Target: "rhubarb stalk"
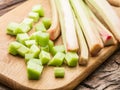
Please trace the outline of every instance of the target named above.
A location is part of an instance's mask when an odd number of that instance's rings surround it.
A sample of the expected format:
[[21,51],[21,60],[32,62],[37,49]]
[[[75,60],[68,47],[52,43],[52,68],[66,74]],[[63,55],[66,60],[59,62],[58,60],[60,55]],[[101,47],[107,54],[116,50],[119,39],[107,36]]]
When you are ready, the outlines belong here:
[[55,3],[55,1],[54,0],[50,0],[51,7],[52,11],[52,25],[51,26],[47,31],[50,35],[50,39],[53,40],[55,40],[60,34],[60,27],[58,14],[57,9]]
[[79,64],[82,65],[86,65],[88,63],[89,57],[89,52],[87,44],[84,36],[80,26],[75,16],[76,31],[77,31],[78,40],[80,49],[80,53],[79,57],[80,55],[79,60]]
[[71,4],[76,15],[79,23],[85,36],[87,42],[90,52],[93,56],[97,54],[103,47],[103,44],[99,34],[95,27],[91,22],[90,17],[89,19],[89,15],[86,8],[85,7],[85,3],[81,0],[70,0]]
[[55,1],[57,8],[59,14],[61,27],[62,33],[62,37],[64,45],[65,45],[66,51],[77,51],[79,48],[77,38],[75,27],[73,15],[71,9],[71,7],[69,3],[69,0],[55,0]]
[[99,16],[103,21],[104,19],[104,21],[110,29],[113,34],[118,40],[120,43],[120,19],[119,18],[113,9],[107,1],[108,0],[85,0],[88,5],[93,12],[97,15],[99,15]]
[[87,5],[86,7],[91,15],[90,14],[91,20],[97,28],[98,31],[101,37],[104,44],[104,46],[113,45],[117,43],[116,39],[114,37],[110,31],[101,23],[93,13],[88,7]]
[[80,48],[79,51],[79,65],[87,65],[89,58],[89,52],[86,40],[85,39],[84,35],[80,26],[78,22],[74,12],[71,6],[72,13],[73,11],[74,20],[76,28],[77,38],[78,38],[79,48]]

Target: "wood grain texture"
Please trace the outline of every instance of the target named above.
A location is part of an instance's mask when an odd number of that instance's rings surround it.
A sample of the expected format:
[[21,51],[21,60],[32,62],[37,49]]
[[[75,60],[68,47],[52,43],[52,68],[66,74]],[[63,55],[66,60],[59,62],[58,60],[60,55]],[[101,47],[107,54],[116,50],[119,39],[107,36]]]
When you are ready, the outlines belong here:
[[0,0],[0,10],[10,6],[21,2],[25,1],[27,0]]
[[[8,72],[6,76],[6,77],[0,74],[0,75],[0,79],[2,76],[2,80],[1,78],[0,81],[2,81],[3,84],[4,82],[4,84],[12,86],[12,88],[20,87],[19,89],[21,88],[18,83],[17,85],[16,83],[17,81],[18,80],[11,81],[10,78],[5,78],[12,75],[15,75],[16,74],[17,79],[20,78],[18,79],[22,79],[22,77],[27,77],[25,73],[22,74],[26,76],[22,76],[20,73],[24,71],[26,71],[26,70],[21,70],[19,69],[23,68],[25,69],[24,64],[24,62],[23,61],[19,61],[21,60],[23,59],[16,58],[18,59],[20,60],[17,60],[16,59],[15,57],[13,60],[2,60],[7,58],[6,55],[3,55],[2,53],[1,57],[2,55],[5,57],[1,59],[0,60],[0,64],[1,62],[0,67],[1,69],[0,68],[0,73],[1,73],[2,68],[3,69],[5,69],[5,71],[2,71],[2,73],[6,74],[5,73],[6,71]],[[96,76],[96,79],[98,75],[100,71],[98,70],[95,72],[98,73],[98,74],[93,75],[87,79],[80,85],[75,89],[89,90],[93,89],[97,90],[103,90],[99,88],[97,89],[97,87],[94,88],[93,86],[94,86],[94,84],[100,83],[99,86],[103,87],[101,86],[103,85],[99,82],[102,82],[98,79],[97,81],[95,78]],[[69,71],[69,68],[66,68],[69,72],[67,75],[69,76],[70,75],[74,72],[77,72],[78,75],[79,72],[79,75],[82,71],[82,70],[80,71],[79,67],[75,67],[77,68],[73,68],[73,70],[71,70]],[[79,80],[80,78],[77,78],[74,82],[67,85],[69,88],[70,89],[72,85],[70,84],[76,84],[72,86],[74,86],[78,84],[81,80]],[[18,14],[18,17],[13,18],[9,19],[13,21],[14,20],[19,22],[22,20],[20,19],[21,20],[16,19],[18,20],[15,19],[18,18],[19,16]],[[6,48],[7,48],[8,42],[3,44],[6,44],[3,48],[2,52],[5,52]],[[6,26],[7,24],[8,23],[9,23],[9,20],[6,20],[5,17],[6,16],[3,16],[6,21],[7,21],[7,23],[2,23],[4,24],[0,25],[0,27],[5,24]],[[87,67],[88,70],[89,68],[92,72],[92,68],[91,66],[92,63],[88,65],[91,65]],[[30,85],[34,85],[38,86],[35,83],[37,82],[33,81],[31,82],[34,83]],[[23,67],[17,68],[16,66],[20,67],[19,66],[20,63],[21,65],[21,62]],[[75,76],[76,74],[72,74],[74,75],[70,78],[69,79],[77,77]],[[10,38],[11,37],[9,36],[6,37],[8,37],[9,37],[10,40],[10,43],[13,39],[14,38]],[[91,72],[89,71],[87,72],[83,72],[85,73],[84,75],[88,74]],[[58,84],[62,81],[60,79],[60,82],[58,81],[55,82]],[[104,53],[107,53],[107,51],[103,53],[102,54],[104,59]],[[103,61],[99,61],[97,62],[101,64],[102,62]],[[11,59],[12,57],[11,55],[10,57],[6,52],[7,56],[9,56]],[[12,68],[12,70],[11,70],[9,70],[9,66],[10,67]],[[92,81],[95,81],[96,80],[97,82],[92,83]],[[5,40],[2,40],[2,42],[7,39],[8,38],[3,39]],[[11,71],[16,73],[14,73],[12,74],[11,74]],[[107,60],[111,60],[111,56],[110,58]],[[93,60],[89,62],[94,62],[94,60]],[[80,67],[83,69],[86,67]],[[108,67],[106,66],[106,64],[104,68]],[[75,71],[74,69],[75,69],[79,69]],[[0,23],[2,22],[0,18],[0,22],[1,21]],[[6,68],[4,67],[7,66],[8,68]],[[20,74],[19,77],[17,74]],[[109,50],[113,50],[112,48]],[[16,67],[12,66],[12,65],[16,65],[14,66]],[[118,77],[118,81],[120,80]],[[116,82],[112,82],[113,84]],[[3,31],[5,28],[4,26]],[[2,44],[0,47],[3,46]],[[96,63],[95,66],[93,67],[96,67]],[[114,77],[115,72],[113,75]],[[101,73],[99,76],[102,75]],[[8,82],[12,82],[11,83],[8,83]],[[6,35],[4,33],[5,37]],[[14,78],[14,76],[11,77]],[[83,77],[85,76],[80,77],[82,78]],[[25,78],[26,80],[28,79],[26,78]],[[105,86],[107,86],[106,83]],[[93,88],[91,88],[89,87],[93,87]],[[26,16],[25,13],[24,15]],[[22,18],[23,20],[23,17],[21,17]],[[114,56],[117,54],[113,55]],[[17,61],[18,61],[19,62],[15,62]],[[45,77],[47,76],[46,74]],[[104,80],[103,82],[105,83]],[[91,82],[89,83],[86,82]],[[49,11],[48,13],[50,13]],[[1,42],[1,38],[0,40]],[[98,59],[100,59],[99,57]],[[114,63],[113,61],[112,63]],[[51,77],[53,77],[52,75]],[[16,81],[15,83],[14,81],[15,81]],[[29,82],[28,80],[27,82]],[[5,90],[7,90],[6,88]],[[112,54],[112,51],[111,52]],[[12,64],[13,63],[15,64]],[[1,65],[2,64],[4,65]],[[102,66],[101,67],[102,69]],[[12,71],[13,70],[15,70],[13,71]],[[39,84],[40,86],[40,83]],[[47,84],[46,85],[47,87]]]
[[[77,90],[120,90],[120,49],[119,49],[111,56],[98,68],[88,77],[80,84],[74,89]],[[120,18],[120,7],[117,7],[113,6],[113,7],[117,13]]]
[[120,90],[120,48],[119,50],[115,52],[112,56],[107,59],[106,62],[101,65],[96,71],[85,80],[77,87],[76,88],[75,90],[80,90],[78,89],[83,90]]
[[27,0],[0,0],[0,16],[13,9],[25,1]]

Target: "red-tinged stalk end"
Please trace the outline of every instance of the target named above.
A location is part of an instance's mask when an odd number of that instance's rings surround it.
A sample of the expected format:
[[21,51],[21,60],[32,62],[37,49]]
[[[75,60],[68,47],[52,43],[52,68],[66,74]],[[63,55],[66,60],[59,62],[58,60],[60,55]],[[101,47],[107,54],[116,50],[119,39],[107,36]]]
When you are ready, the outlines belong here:
[[50,2],[52,10],[52,25],[51,26],[47,31],[50,35],[50,39],[53,40],[55,40],[60,34],[60,26],[58,14],[57,9],[55,3],[55,1],[54,0],[50,0]]
[[55,0],[55,1],[59,15],[61,28],[63,42],[65,46],[66,50],[66,52],[70,51],[74,51],[77,52],[79,48],[78,43],[76,32],[75,27],[73,16],[71,9],[71,7],[69,1],[70,0]]
[[120,20],[118,16],[111,6],[110,5],[107,0],[85,0],[85,1],[89,7],[100,20],[105,22],[105,23],[108,27],[112,33],[120,43]]

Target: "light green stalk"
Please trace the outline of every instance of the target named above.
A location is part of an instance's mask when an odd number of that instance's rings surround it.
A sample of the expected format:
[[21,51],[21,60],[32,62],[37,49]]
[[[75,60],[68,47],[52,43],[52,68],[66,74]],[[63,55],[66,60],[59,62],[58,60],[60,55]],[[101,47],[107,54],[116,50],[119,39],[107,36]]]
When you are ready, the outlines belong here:
[[90,15],[89,12],[88,13],[86,6],[85,8],[85,3],[81,0],[70,0],[72,6],[76,16],[81,27],[86,39],[87,43],[89,47],[89,50],[92,55],[96,55],[103,47],[103,44],[98,32],[96,29],[96,27],[92,24],[94,23],[91,23],[89,15]]
[[61,27],[62,33],[63,42],[65,46],[67,52],[68,51],[77,51],[79,48],[77,38],[75,27],[73,16],[71,9],[71,7],[69,1],[70,0],[55,0],[56,2],[57,9],[59,14]]
[[111,31],[114,35],[119,41],[120,43],[120,19],[119,18],[113,9],[107,1],[108,0],[85,0],[88,5],[91,9],[96,15],[100,15],[99,16],[107,25],[110,29]]

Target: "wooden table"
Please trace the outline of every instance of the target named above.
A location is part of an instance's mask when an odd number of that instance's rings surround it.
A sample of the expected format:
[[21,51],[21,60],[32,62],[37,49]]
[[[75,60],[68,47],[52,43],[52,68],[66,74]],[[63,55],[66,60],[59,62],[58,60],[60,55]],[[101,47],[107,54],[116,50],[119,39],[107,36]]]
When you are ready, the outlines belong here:
[[[74,89],[77,90],[92,90],[90,89],[95,90],[120,90],[120,50],[117,51],[102,64],[104,65],[102,65],[94,72],[87,78]],[[25,1],[26,0],[0,0],[0,16],[4,14],[12,9],[16,7]],[[12,90],[9,87],[5,86],[2,84],[0,84],[0,90]],[[118,9],[120,11],[120,8],[119,7],[115,7],[115,9]],[[118,13],[120,16],[119,12],[120,13],[119,11]]]

